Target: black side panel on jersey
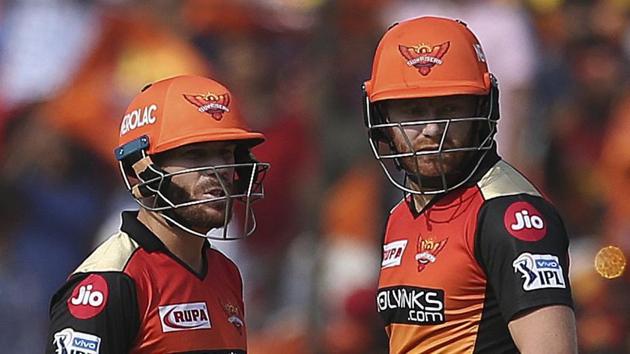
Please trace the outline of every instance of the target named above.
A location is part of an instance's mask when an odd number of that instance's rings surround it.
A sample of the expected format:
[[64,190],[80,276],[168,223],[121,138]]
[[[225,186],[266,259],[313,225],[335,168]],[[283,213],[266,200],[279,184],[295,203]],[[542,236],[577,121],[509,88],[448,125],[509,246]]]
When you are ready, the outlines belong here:
[[486,201],[479,211],[477,232],[475,242],[475,257],[484,270],[489,283],[492,287],[502,315],[506,323],[513,319],[519,312],[540,307],[559,304],[573,307],[568,274],[568,239],[563,222],[553,206],[541,197],[525,194],[518,194],[494,198]]
[[518,350],[508,330],[507,324],[501,315],[492,286],[488,283],[486,288],[484,306],[473,353],[475,354],[488,353],[518,353]]
[[[50,320],[46,353],[70,353],[72,349],[83,352],[104,354],[127,353],[132,346],[139,329],[139,316],[135,284],[131,278],[122,272],[99,272],[97,273],[78,273],[73,275],[57,292],[52,298],[50,308]],[[90,296],[89,291],[96,292],[97,285],[87,285],[83,284],[90,277],[106,282],[106,288],[100,287],[101,291],[95,296]],[[71,302],[80,304],[71,309]],[[87,305],[82,304],[84,298]],[[88,317],[83,319],[78,317]]]

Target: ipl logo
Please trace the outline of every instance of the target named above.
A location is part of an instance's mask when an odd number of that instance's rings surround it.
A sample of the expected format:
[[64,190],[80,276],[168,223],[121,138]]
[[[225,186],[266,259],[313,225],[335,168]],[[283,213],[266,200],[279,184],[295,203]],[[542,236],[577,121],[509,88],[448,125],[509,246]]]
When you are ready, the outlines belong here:
[[185,94],[183,95],[186,100],[197,107],[199,112],[206,113],[210,114],[215,120],[220,120],[223,118],[223,114],[230,111],[228,107],[230,102],[230,98],[228,93],[219,95],[211,93],[195,95],[189,95]]
[[447,41],[441,44],[433,46],[422,44],[410,47],[402,45],[398,46],[400,52],[406,60],[406,64],[411,67],[411,66],[415,67],[422,76],[427,76],[435,65],[440,65],[444,63],[442,59],[450,47],[450,42]]

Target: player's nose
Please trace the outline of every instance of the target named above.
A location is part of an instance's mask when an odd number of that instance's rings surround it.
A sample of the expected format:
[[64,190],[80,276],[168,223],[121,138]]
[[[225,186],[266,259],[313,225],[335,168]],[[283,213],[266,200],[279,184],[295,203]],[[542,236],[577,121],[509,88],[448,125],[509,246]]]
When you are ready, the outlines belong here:
[[421,130],[421,134],[425,137],[429,138],[436,139],[436,138],[441,139],[443,133],[445,129],[446,123],[438,123],[434,122],[432,123],[428,123],[423,125]]

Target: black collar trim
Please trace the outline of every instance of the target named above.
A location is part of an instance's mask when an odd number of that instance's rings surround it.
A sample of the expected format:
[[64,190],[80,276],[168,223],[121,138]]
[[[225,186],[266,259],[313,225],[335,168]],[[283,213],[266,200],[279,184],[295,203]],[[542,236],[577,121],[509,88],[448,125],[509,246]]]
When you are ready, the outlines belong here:
[[413,197],[405,194],[404,199],[414,218],[416,218],[422,214],[426,210],[443,198],[445,196],[456,190],[465,189],[477,184],[478,181],[485,176],[488,171],[502,158],[497,154],[496,145],[486,153],[477,169],[473,174],[473,175],[468,181],[458,188],[445,193],[438,194],[433,198],[420,210],[416,210],[415,205],[413,201]]
[[142,223],[137,219],[138,211],[122,211],[122,220],[121,231],[125,232],[130,237],[140,245],[140,247],[150,253],[158,251],[168,255],[200,279],[203,280],[207,274],[208,266],[207,257],[208,249],[211,249],[209,242],[204,242],[202,253],[202,257],[203,259],[201,272],[197,272],[180,259],[167,248],[161,240]]

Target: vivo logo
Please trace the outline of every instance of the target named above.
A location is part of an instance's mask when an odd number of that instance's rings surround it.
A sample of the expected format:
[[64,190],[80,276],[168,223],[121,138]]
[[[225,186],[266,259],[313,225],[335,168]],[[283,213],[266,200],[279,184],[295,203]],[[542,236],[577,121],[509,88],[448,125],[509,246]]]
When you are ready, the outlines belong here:
[[528,291],[551,288],[566,288],[566,283],[564,279],[564,275],[557,256],[548,254],[537,254],[523,253],[513,261],[514,271],[520,273],[523,280],[523,290]]
[[73,341],[73,345],[78,348],[88,349],[93,351],[97,350],[98,346],[99,343],[96,341],[83,339],[81,338],[74,338]]
[[100,346],[101,338],[95,335],[83,332],[75,331],[71,328],[65,328],[54,334],[52,343],[55,348],[55,353],[62,354],[98,354],[100,351]]

